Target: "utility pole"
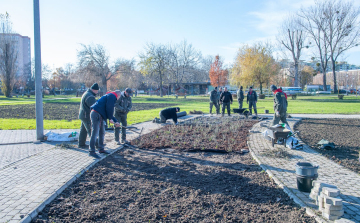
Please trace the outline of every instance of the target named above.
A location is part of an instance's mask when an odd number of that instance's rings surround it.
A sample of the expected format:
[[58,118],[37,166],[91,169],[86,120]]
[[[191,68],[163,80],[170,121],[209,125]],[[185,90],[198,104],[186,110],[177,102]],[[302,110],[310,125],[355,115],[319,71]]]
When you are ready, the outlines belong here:
[[35,106],[36,110],[36,134],[37,140],[42,140],[44,139],[43,126],[43,113],[42,90],[42,75],[41,68],[42,70],[41,63],[41,51],[40,28],[40,17],[39,0],[33,0],[34,16],[34,38],[35,66],[35,96],[36,102]]

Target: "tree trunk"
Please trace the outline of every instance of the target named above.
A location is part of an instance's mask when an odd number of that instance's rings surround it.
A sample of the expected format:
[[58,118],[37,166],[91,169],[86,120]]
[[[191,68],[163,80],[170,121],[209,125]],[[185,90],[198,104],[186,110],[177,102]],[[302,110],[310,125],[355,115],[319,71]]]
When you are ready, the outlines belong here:
[[163,97],[162,86],[162,74],[160,71],[160,97]]
[[260,84],[260,94],[263,94],[262,85],[261,81]]
[[334,93],[337,92],[337,87],[336,72],[336,67],[335,60],[332,59],[331,61],[332,63],[333,79],[334,83],[333,88],[334,89]]
[[100,90],[104,93],[102,94],[106,94],[107,90],[107,80],[105,76],[103,74],[102,76],[102,81],[103,89]]
[[298,68],[298,64],[299,66],[298,62],[295,62],[294,66],[295,72],[294,88],[295,87],[299,87],[299,79]]

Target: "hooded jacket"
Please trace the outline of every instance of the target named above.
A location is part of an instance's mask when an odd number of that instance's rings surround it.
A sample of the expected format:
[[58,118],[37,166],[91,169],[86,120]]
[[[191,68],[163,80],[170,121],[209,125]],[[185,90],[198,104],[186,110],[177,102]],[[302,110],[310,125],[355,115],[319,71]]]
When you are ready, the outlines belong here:
[[287,110],[287,98],[286,93],[285,95],[281,89],[276,89],[274,93],[274,112],[279,111],[279,113],[285,113]]
[[90,108],[96,101],[96,97],[95,99],[96,94],[90,89],[88,89],[83,95],[81,99],[79,111],[79,119],[84,119],[82,120],[90,121],[90,114],[91,110]]
[[114,106],[117,99],[117,94],[114,92],[107,92],[106,94],[99,99],[96,103],[91,106],[91,110],[93,110],[100,114],[104,120],[110,119],[114,121],[114,122],[118,122],[116,118],[113,116],[114,110]]
[[165,117],[167,119],[171,119],[169,118],[173,119],[174,123],[177,123],[177,114],[176,110],[177,108],[178,112],[180,112],[180,108],[178,107],[176,107],[172,108],[167,108],[160,111],[161,115]]
[[132,108],[132,100],[130,96],[127,97],[125,94],[124,90],[121,94],[120,98],[115,103],[115,107],[114,116],[115,114],[115,113],[122,114],[127,114]]

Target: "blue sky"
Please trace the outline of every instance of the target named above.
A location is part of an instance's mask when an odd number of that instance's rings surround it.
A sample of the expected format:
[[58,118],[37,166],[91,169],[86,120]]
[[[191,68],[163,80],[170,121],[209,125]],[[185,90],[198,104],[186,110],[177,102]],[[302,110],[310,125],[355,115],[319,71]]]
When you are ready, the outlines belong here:
[[[81,48],[79,44],[102,44],[107,48],[112,60],[119,58],[131,59],[136,57],[142,50],[147,42],[162,43],[179,43],[185,39],[205,55],[214,55],[219,54],[227,64],[232,63],[236,55],[237,49],[243,44],[266,40],[275,41],[279,25],[287,14],[298,10],[302,6],[308,6],[313,4],[313,0],[227,0],[221,1],[209,0],[103,0],[40,0],[42,57],[42,61],[53,67],[60,67],[67,63],[77,63],[76,53]],[[29,36],[33,46],[33,0],[0,0],[0,13],[9,12],[13,25],[13,29],[21,35]],[[348,52],[345,59],[350,63],[360,65],[360,46]],[[359,7],[360,3],[354,3]],[[310,59],[309,56],[302,59]],[[34,50],[32,45],[32,55]]]

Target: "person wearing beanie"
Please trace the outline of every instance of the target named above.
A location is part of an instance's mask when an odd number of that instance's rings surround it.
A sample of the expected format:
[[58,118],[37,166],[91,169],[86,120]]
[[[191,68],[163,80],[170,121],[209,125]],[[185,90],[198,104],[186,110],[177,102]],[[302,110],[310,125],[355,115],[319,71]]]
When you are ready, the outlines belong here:
[[243,89],[243,86],[240,86],[240,88],[237,92],[237,98],[239,105],[239,109],[242,109],[243,105],[244,95]]
[[173,119],[174,124],[176,125],[178,124],[177,117],[177,112],[180,112],[180,108],[179,107],[176,107],[172,108],[168,108],[161,110],[159,114],[160,118],[160,123],[166,123],[166,120],[169,119]]
[[252,108],[254,108],[254,111],[257,117],[257,111],[256,107],[257,99],[257,95],[255,91],[253,91],[252,86],[249,89],[249,91],[247,95],[247,104],[249,104],[249,110],[251,115],[252,113]]
[[216,113],[218,116],[220,112],[219,103],[219,96],[217,91],[217,87],[215,87],[215,89],[210,92],[210,115],[212,115],[212,109],[214,105],[216,109]]
[[132,93],[132,89],[126,87],[125,91],[121,92],[121,95],[119,99],[115,102],[115,106],[114,115],[117,120],[121,123],[121,141],[119,141],[119,139],[120,127],[116,127],[114,132],[115,136],[115,141],[116,141],[118,145],[127,143],[126,144],[130,143],[126,140],[126,134],[127,118],[127,114],[131,111],[132,107],[132,98],[131,100]]
[[114,124],[116,128],[120,126],[117,120],[113,115],[115,102],[119,99],[121,95],[121,91],[117,90],[114,92],[109,92],[103,96],[95,103],[90,107],[91,111],[90,115],[91,121],[91,136],[89,150],[89,155],[95,158],[100,158],[95,152],[95,141],[98,136],[98,147],[99,153],[108,154],[108,152],[104,150],[104,145],[105,127],[104,123],[109,119],[110,123]]
[[288,124],[286,119],[287,105],[287,100],[286,96],[283,91],[279,88],[279,90],[275,85],[271,85],[271,87],[270,88],[274,95],[274,112],[275,112],[273,120],[273,125],[279,124],[280,120],[283,124],[284,123]]
[[86,140],[87,136],[91,137],[91,132],[90,107],[96,102],[96,98],[94,97],[98,94],[99,88],[98,83],[94,83],[88,90],[84,92],[81,99],[79,111],[79,119],[81,120],[81,124],[79,136],[78,145],[80,147],[86,147]]

